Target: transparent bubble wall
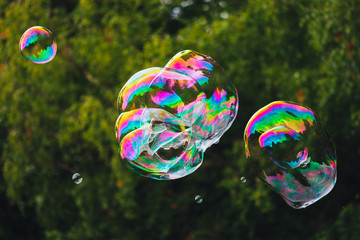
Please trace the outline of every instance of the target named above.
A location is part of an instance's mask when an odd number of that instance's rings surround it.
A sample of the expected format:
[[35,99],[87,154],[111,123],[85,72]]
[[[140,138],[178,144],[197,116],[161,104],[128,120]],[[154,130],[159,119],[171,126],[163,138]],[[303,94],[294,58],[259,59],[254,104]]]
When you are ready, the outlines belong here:
[[186,50],[176,54],[163,68],[157,67],[150,68],[140,71],[132,76],[121,90],[118,96],[118,106],[120,113],[115,125],[116,137],[118,141],[120,156],[126,166],[137,174],[159,180],[167,180],[180,178],[192,173],[201,165],[205,150],[213,144],[218,142],[227,129],[231,126],[237,114],[238,106],[238,98],[237,91],[233,84],[227,80],[221,67],[210,57],[191,50]]
[[244,135],[246,156],[249,164],[255,167],[260,178],[265,182],[277,193],[283,197],[287,204],[294,208],[304,208],[320,199],[330,192],[336,182],[336,154],[334,145],[326,130],[322,125],[316,115],[309,108],[290,102],[277,101],[269,104],[258,111],[251,117],[246,127]]

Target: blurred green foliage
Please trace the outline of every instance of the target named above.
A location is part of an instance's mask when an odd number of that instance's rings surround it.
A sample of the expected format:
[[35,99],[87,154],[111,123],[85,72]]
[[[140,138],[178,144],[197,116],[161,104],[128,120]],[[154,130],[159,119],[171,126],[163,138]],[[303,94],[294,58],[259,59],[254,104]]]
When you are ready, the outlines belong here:
[[[0,5],[0,148],[0,239],[101,240],[170,239],[175,240],[208,239],[359,239],[360,231],[359,218],[360,200],[359,193],[360,117],[360,47],[360,0],[320,0],[316,1],[272,0],[195,0],[191,1],[169,0],[37,0],[1,0]],[[170,182],[156,181],[140,177],[128,170],[121,164],[114,132],[114,123],[117,117],[116,97],[123,84],[136,72],[147,67],[162,66],[176,53],[185,49],[191,49],[213,57],[225,69],[225,73],[238,89],[240,104],[237,120],[217,145],[207,150],[203,165],[192,175]],[[322,200],[303,210],[291,209],[255,176],[244,155],[243,131],[250,116],[261,107],[274,100],[288,100],[302,103],[312,108],[320,117],[334,139],[338,155],[338,182],[332,192]],[[58,44],[58,52],[52,63],[37,65],[22,58],[18,48],[18,40],[27,28],[38,25],[45,26],[55,34]],[[84,179],[78,186],[71,181],[71,175],[78,171]],[[204,201],[198,205],[193,199],[199,193]],[[246,183],[242,183],[241,177],[247,177]]]

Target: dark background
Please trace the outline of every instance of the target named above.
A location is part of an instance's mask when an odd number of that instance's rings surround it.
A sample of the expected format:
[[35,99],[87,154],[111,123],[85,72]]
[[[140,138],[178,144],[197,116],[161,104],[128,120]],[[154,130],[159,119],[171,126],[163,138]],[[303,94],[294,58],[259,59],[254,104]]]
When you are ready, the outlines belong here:
[[[1,0],[0,5],[0,239],[9,240],[26,239],[73,240],[202,239],[206,240],[259,239],[360,239],[360,147],[360,77],[359,73],[360,9],[358,0],[324,0],[310,1],[280,0],[254,0],[250,1],[230,0],[182,0],[25,0],[21,1]],[[237,86],[240,103],[237,119],[219,143],[206,150],[204,162],[196,172],[182,179],[171,181],[157,181],[135,175],[122,165],[114,132],[114,124],[117,117],[116,97],[125,82],[137,71],[154,66],[162,67],[174,54],[185,49],[191,49],[213,57],[225,70],[225,75]],[[295,101],[312,108],[318,115],[335,141],[338,159],[338,180],[334,188],[327,196],[305,209],[297,210],[290,208],[281,198],[251,174],[251,165],[245,161],[243,131],[248,120],[258,109],[275,100]],[[38,25],[48,27],[56,37],[58,45],[57,55],[50,63],[38,65],[24,59],[18,49],[19,39],[27,28]],[[70,179],[76,171],[83,176],[83,182],[77,185]],[[204,201],[199,204],[193,198],[200,194]],[[247,181],[243,184],[241,177],[246,177]]]

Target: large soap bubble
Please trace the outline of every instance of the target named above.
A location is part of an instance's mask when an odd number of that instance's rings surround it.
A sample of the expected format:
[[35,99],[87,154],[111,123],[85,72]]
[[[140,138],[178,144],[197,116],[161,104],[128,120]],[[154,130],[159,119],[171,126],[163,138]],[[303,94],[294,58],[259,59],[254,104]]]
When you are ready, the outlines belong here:
[[49,30],[44,27],[39,26],[35,26],[28,29],[22,36],[19,42],[19,46],[21,54],[27,59],[33,62],[38,64],[42,64],[46,63],[50,61],[55,57],[57,49],[57,45],[55,39],[53,35]]
[[246,127],[244,135],[246,156],[249,161],[258,171],[258,176],[265,182],[270,185],[275,192],[281,195],[288,205],[294,208],[304,208],[320,199],[330,192],[334,186],[336,181],[336,156],[334,144],[326,131],[314,113],[308,108],[297,104],[281,101],[277,101],[269,104],[258,111],[251,117]]
[[116,122],[115,129],[120,151],[120,155],[126,166],[139,175],[161,180],[181,178],[195,171],[202,164],[204,151],[213,144],[218,142],[220,138],[233,122],[236,116],[238,108],[238,99],[237,92],[233,84],[226,79],[222,70],[211,57],[189,50],[177,53],[163,68],[154,67],[140,71],[131,77],[119,93],[118,100],[118,107],[121,113]]

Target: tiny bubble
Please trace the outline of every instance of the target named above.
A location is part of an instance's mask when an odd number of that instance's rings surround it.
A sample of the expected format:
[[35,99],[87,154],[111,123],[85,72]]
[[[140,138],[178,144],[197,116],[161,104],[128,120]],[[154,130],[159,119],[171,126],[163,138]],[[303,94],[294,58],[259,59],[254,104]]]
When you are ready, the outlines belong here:
[[79,184],[82,183],[83,179],[79,173],[75,173],[74,175],[73,173],[72,179],[75,184]]
[[203,200],[201,196],[200,195],[196,195],[195,197],[195,201],[198,203],[202,203]]

